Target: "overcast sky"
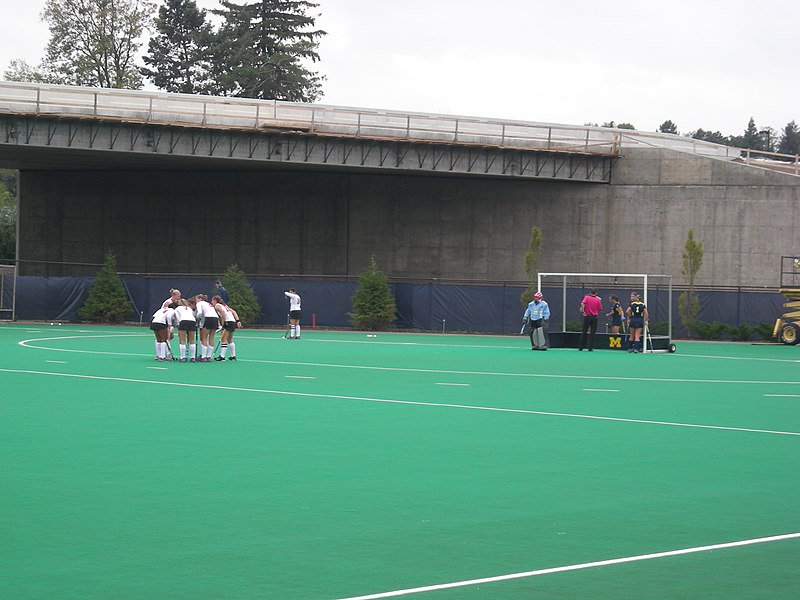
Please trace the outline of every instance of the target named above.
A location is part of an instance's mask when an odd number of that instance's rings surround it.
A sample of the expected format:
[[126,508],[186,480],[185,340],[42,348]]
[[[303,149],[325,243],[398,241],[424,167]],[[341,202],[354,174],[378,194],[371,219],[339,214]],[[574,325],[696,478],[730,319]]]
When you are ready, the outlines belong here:
[[[665,3],[642,0],[410,0],[387,2],[376,0],[319,0],[317,25],[329,33],[320,42],[321,61],[314,66],[325,77],[323,103],[327,104],[571,124],[629,122],[638,129],[653,131],[670,118],[683,134],[698,128],[740,135],[752,115],[760,129],[769,126],[779,131],[791,120],[800,121],[800,81],[797,58],[797,28],[800,23],[800,0],[671,0]],[[34,66],[41,61],[50,32],[39,18],[45,0],[0,0],[0,70],[7,70],[10,60],[21,57]],[[201,8],[218,8],[218,0],[196,0]]]

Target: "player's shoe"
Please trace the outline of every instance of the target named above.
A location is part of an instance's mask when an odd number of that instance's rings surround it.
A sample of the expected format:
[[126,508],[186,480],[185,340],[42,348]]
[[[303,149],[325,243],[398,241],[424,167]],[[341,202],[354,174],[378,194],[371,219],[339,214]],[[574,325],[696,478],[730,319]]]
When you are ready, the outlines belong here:
[[235,361],[237,360],[235,356],[230,356],[232,357],[228,357],[228,360],[231,361]]
[[222,358],[224,357],[218,356],[214,358],[214,361],[223,361],[226,359]]

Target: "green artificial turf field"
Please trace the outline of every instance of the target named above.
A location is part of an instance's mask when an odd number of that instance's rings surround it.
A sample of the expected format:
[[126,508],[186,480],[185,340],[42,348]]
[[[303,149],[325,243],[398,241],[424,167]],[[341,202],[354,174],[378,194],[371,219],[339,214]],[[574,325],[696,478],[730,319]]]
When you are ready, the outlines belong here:
[[155,362],[152,334],[144,328],[0,325],[0,598],[192,598],[329,600],[347,598],[496,599],[799,598],[800,587],[800,348],[778,345],[678,343],[678,353],[634,355],[618,351],[530,350],[527,338],[304,331],[302,341],[284,341],[276,330],[243,330],[236,334],[238,361],[190,364]]

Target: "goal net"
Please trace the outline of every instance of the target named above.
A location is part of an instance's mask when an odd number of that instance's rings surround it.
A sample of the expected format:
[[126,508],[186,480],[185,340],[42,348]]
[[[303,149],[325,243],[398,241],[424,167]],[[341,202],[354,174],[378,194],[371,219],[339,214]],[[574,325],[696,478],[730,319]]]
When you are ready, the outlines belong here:
[[16,268],[12,265],[6,265],[0,264],[0,320],[14,320],[16,275]]
[[646,348],[669,346],[672,335],[673,314],[672,305],[672,275],[640,274],[570,273],[538,273],[537,285],[550,307],[551,315],[549,323],[550,331],[580,331],[582,317],[579,312],[580,302],[590,289],[595,289],[603,304],[603,308],[598,319],[598,333],[611,332],[611,318],[605,315],[610,311],[612,303],[610,299],[611,295],[618,296],[623,312],[628,308],[631,292],[639,293],[649,312],[649,328],[646,332],[644,343]]

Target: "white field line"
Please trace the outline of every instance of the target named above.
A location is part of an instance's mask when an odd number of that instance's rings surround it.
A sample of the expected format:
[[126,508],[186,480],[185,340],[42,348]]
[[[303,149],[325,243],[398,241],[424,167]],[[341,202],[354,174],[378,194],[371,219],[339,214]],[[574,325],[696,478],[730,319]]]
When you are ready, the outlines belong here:
[[629,563],[732,548],[779,541],[800,538],[800,532],[788,534],[744,540],[654,553],[599,561],[557,567],[454,582],[384,592],[345,598],[340,600],[372,600],[440,590],[479,585],[552,574]]
[[296,379],[311,380],[316,379],[316,377],[308,376],[296,376],[286,375],[285,378]]
[[581,390],[583,391],[590,392],[603,392],[616,393],[620,392],[620,390],[614,389],[599,389],[589,388],[585,388]]
[[[764,385],[800,385],[800,381],[772,381],[672,378],[638,377],[604,376],[551,374],[541,373],[514,373],[452,370],[356,365],[288,361],[245,359],[240,358],[238,362],[247,362],[263,364],[348,369],[439,374],[466,376],[486,376],[532,378],[581,380],[608,381],[621,381],[675,383],[745,384]],[[90,337],[118,337],[109,335],[100,335],[96,336],[68,336],[25,340],[18,342],[19,345],[30,348],[72,353],[80,353],[137,357],[152,356],[149,354],[110,352],[45,347],[30,345],[36,342],[65,339],[84,339]],[[128,337],[143,337],[140,333]]]
[[16,369],[0,369],[2,373],[49,376],[101,381],[111,381],[152,385],[159,385],[197,389],[206,389],[265,394],[314,398],[326,398],[344,400],[442,408],[450,408],[491,412],[522,414],[584,419],[615,422],[716,430],[791,436],[800,437],[800,432],[783,431],[662,421],[570,413],[564,413],[472,405],[468,405],[367,397],[351,396],[239,387],[189,383],[157,381],[128,378],[72,374]]
[[471,385],[472,384],[460,383],[459,383],[437,382],[435,385],[447,386],[466,387],[470,387]]
[[794,394],[764,394],[765,397],[773,397],[792,398],[800,398],[800,395]]
[[44,361],[47,363],[62,364],[67,364],[67,361],[49,360]]

